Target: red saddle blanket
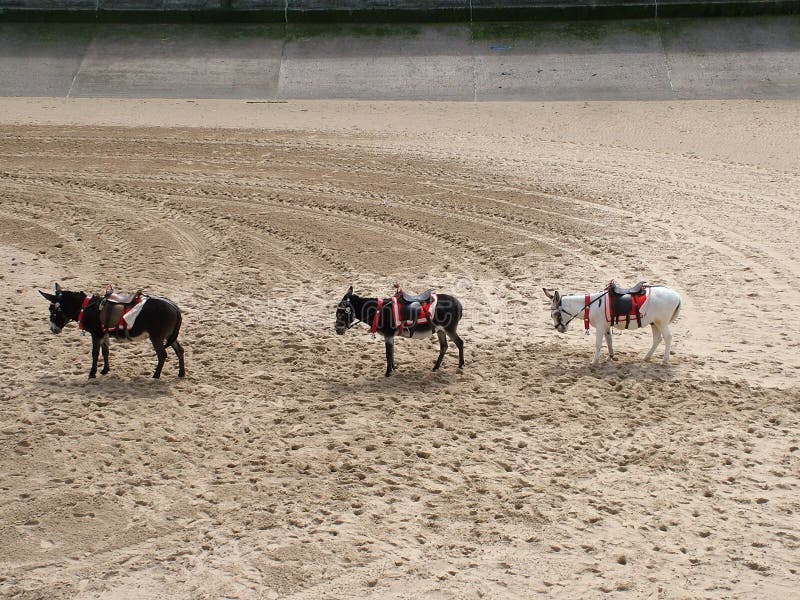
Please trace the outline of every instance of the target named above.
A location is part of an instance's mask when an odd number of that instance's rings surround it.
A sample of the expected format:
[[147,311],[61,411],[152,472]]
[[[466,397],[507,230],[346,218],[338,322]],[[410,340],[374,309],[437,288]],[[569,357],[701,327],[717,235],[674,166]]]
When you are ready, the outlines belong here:
[[402,308],[397,296],[391,297],[392,305],[392,311],[393,325],[401,334],[405,327],[422,325],[426,324],[430,321],[435,311],[437,298],[435,294],[431,294],[431,302],[425,303],[421,303],[418,317],[415,323],[410,320],[402,320]]
[[[399,298],[395,296],[391,297],[391,327],[397,330],[401,336],[406,327],[425,325],[429,323],[435,313],[437,298],[437,294],[431,294],[431,302],[421,303],[418,316],[415,322],[402,318],[403,308]],[[379,320],[384,304],[384,300],[378,299],[378,309],[373,320],[370,332],[374,333],[378,330]]]

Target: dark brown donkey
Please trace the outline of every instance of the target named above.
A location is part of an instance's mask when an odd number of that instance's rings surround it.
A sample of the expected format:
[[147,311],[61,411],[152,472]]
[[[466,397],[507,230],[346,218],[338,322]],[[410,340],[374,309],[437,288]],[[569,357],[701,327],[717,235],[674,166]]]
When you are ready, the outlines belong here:
[[96,377],[99,352],[102,348],[104,364],[101,374],[107,374],[110,368],[109,357],[109,337],[112,335],[118,339],[133,339],[147,334],[157,354],[158,363],[152,378],[159,378],[167,355],[166,348],[171,347],[176,353],[179,363],[179,377],[185,376],[184,351],[177,340],[182,322],[182,315],[176,304],[166,298],[156,297],[147,297],[132,328],[122,331],[109,332],[102,325],[100,315],[100,305],[103,298],[98,295],[89,296],[83,292],[65,291],[56,283],[54,295],[39,291],[42,296],[50,302],[50,330],[57,335],[69,321],[77,321],[79,329],[89,332],[92,338],[92,363],[88,378]]
[[[431,308],[433,295],[430,291],[417,296],[402,295],[402,304],[397,308],[401,313],[401,324],[393,316],[392,299],[365,298],[354,295],[352,285],[337,306],[334,328],[337,334],[341,335],[360,322],[370,325],[372,333],[381,335],[385,338],[386,360],[386,377],[390,376],[395,369],[394,352],[395,335],[425,340],[433,333],[437,334],[440,350],[432,371],[437,371],[440,367],[448,346],[448,338],[454,342],[459,352],[459,370],[464,368],[464,345],[456,330],[463,313],[462,305],[458,299],[453,296],[445,294],[435,294],[436,300],[435,307]],[[427,315],[424,324],[417,320],[421,306],[426,306]],[[416,305],[415,310],[410,310]]]

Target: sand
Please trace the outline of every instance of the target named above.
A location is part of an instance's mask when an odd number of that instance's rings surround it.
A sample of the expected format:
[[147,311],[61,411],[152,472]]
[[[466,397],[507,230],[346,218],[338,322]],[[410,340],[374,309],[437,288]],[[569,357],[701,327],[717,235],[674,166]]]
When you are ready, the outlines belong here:
[[[751,101],[506,104],[71,100],[0,98],[0,428],[0,596],[29,598],[402,598],[659,597],[786,597],[797,589],[800,552],[798,527],[800,322],[798,218],[800,102]],[[145,290],[170,297],[183,308],[188,377],[180,380],[171,355],[160,381],[149,379],[156,359],[148,342],[111,344],[112,373],[88,381],[90,343],[72,324],[58,337],[49,332],[47,305],[36,291],[63,288],[99,292],[110,281],[121,291]],[[669,367],[642,362],[650,332],[625,332],[614,339],[619,360],[590,369],[593,342],[577,325],[563,336],[553,330],[542,285],[573,293],[599,290],[611,278],[630,285],[641,279],[672,286],[685,298]],[[452,345],[439,374],[429,372],[437,355],[434,342],[398,341],[396,375],[384,379],[383,344],[361,326],[340,337],[333,334],[334,306],[351,283],[362,295],[387,295],[396,279],[413,291],[433,287],[463,299],[467,367],[460,373]]]

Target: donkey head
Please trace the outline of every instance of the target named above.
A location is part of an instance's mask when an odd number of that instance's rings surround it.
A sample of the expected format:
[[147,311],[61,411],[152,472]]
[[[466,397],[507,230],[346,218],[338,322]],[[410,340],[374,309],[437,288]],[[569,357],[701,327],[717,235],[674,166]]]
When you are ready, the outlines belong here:
[[81,307],[82,299],[86,296],[81,292],[72,292],[63,290],[58,283],[55,283],[54,293],[50,294],[40,291],[39,292],[44,298],[50,302],[50,329],[52,333],[57,334],[61,332],[64,327],[68,322],[77,318]]
[[552,290],[552,294],[547,288],[542,288],[546,296],[551,299],[551,316],[555,329],[561,333],[565,332],[568,326],[564,323],[561,304],[561,294],[556,290]]
[[39,290],[39,292],[44,298],[50,302],[49,313],[50,311],[50,329],[52,333],[57,334],[61,332],[63,328],[69,320],[63,313],[61,304],[63,292],[59,284],[55,284],[54,294],[49,294]]
[[337,306],[335,325],[335,330],[338,335],[343,335],[352,325],[354,318],[354,308],[351,301],[353,294],[353,288],[351,285]]

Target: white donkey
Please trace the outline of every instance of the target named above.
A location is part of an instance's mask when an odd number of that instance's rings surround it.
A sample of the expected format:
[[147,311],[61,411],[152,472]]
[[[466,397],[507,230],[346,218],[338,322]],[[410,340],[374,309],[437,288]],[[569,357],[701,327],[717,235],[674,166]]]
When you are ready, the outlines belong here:
[[[606,290],[589,294],[560,295],[557,290],[543,289],[548,298],[552,299],[551,312],[555,328],[563,334],[572,320],[577,318],[583,320],[587,335],[590,324],[596,331],[596,346],[592,364],[598,366],[604,337],[608,346],[609,358],[614,360],[611,330],[612,326],[622,329],[643,327],[649,324],[652,330],[653,342],[644,359],[649,360],[663,337],[665,345],[663,364],[668,365],[672,336],[669,324],[677,319],[681,306],[681,297],[676,291],[664,286],[645,286],[640,284],[629,290],[623,290],[614,286],[613,281]],[[632,291],[644,296],[640,315],[633,313],[627,317],[623,315],[620,321],[613,323],[615,319],[610,313],[611,292],[615,288],[617,292]]]

